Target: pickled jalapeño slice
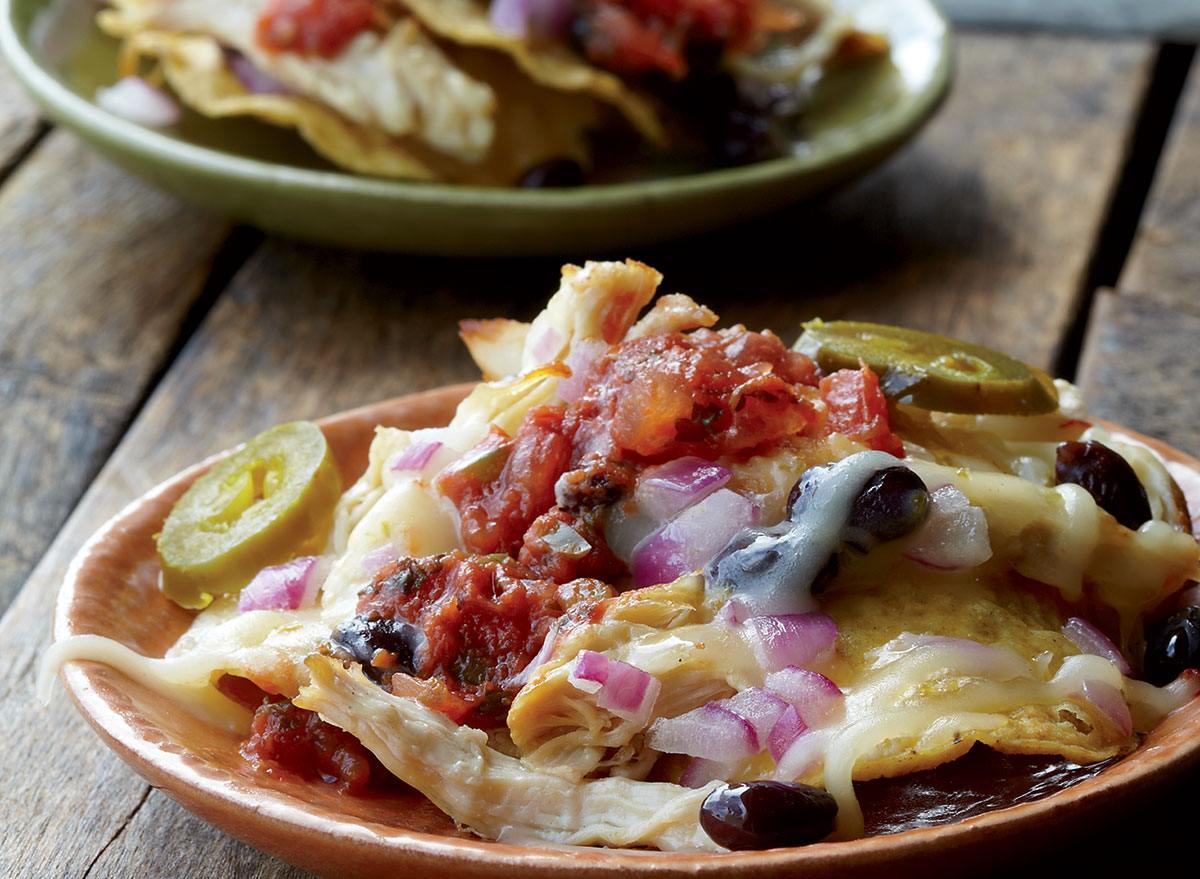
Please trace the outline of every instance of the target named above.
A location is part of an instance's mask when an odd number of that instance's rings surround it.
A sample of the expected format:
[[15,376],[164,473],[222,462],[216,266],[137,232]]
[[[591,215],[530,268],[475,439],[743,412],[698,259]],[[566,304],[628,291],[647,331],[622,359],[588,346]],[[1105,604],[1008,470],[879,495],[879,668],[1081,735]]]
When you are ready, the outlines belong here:
[[162,566],[162,588],[167,597],[186,608],[206,607],[215,595],[238,592],[261,568],[320,550],[331,527],[335,506],[343,489],[337,465],[320,428],[309,422],[297,422],[270,428],[222,460],[194,482],[175,504],[158,537],[158,550]]
[[1033,415],[1051,412],[1058,408],[1057,391],[1048,375],[1009,356],[977,344],[920,331],[856,321],[822,321],[818,319],[804,324],[805,330],[793,348],[813,358],[826,373],[845,368],[858,368],[861,360],[879,375],[883,393],[891,399],[935,411],[971,414]]

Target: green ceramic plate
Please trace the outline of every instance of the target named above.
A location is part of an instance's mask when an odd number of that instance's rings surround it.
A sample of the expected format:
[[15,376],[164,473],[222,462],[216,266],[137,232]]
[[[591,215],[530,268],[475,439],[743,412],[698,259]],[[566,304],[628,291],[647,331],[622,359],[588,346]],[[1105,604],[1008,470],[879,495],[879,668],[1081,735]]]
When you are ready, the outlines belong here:
[[93,0],[0,0],[0,48],[13,70],[54,119],[77,132],[124,167],[187,200],[273,232],[343,246],[453,255],[506,255],[572,252],[585,255],[697,233],[754,216],[833,188],[878,163],[914,134],[935,110],[949,85],[951,60],[948,23],[930,0],[835,0],[866,29],[885,32],[892,47],[889,61],[826,78],[816,89],[806,119],[806,136],[791,156],[743,167],[562,190],[520,190],[399,181],[351,175],[322,163],[295,135],[249,120],[208,120],[189,113],[173,130],[148,130],[104,112],[90,101],[97,87],[115,80],[115,44],[92,28]]

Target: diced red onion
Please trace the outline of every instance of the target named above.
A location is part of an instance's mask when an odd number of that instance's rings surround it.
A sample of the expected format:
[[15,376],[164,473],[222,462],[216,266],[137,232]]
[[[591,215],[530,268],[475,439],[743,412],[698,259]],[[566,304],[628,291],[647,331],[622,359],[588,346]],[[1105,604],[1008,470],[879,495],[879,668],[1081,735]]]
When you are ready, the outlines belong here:
[[696,757],[691,760],[678,781],[681,786],[693,789],[700,788],[712,781],[728,779],[734,768],[733,764]]
[[398,553],[390,542],[364,554],[361,559],[361,565],[364,573],[373,578],[382,567],[398,558]]
[[430,480],[452,463],[461,457],[460,452],[443,441],[444,431],[440,429],[423,429],[412,432],[409,444],[399,452],[387,467],[390,472],[401,474],[415,473],[425,480]]
[[753,617],[746,621],[745,630],[760,664],[769,671],[777,671],[788,666],[805,666],[820,660],[832,648],[837,636],[836,623],[827,615],[817,612],[811,613]]
[[1112,720],[1125,736],[1132,735],[1133,725],[1131,712],[1121,690],[1103,681],[1092,679],[1084,679],[1082,683],[1083,697],[1096,706]]
[[764,687],[794,707],[807,725],[820,725],[844,704],[844,694],[830,679],[816,672],[791,665],[766,675]]
[[676,718],[661,718],[651,725],[646,741],[650,747],[663,752],[685,754],[726,763],[747,759],[760,751],[755,730],[748,721],[735,713],[714,703],[707,704]]
[[1113,642],[1100,630],[1090,622],[1078,617],[1071,617],[1061,629],[1062,633],[1083,652],[1108,659],[1124,675],[1129,676],[1133,674],[1131,666]]
[[280,565],[262,568],[240,592],[238,602],[239,613],[254,610],[293,610],[313,605],[328,566],[320,564],[321,557],[309,556],[295,559]]
[[638,723],[644,724],[652,712],[654,703],[661,689],[661,682],[650,674],[632,665],[593,651],[583,650],[579,654],[569,675],[569,681],[579,689],[589,693],[595,693],[597,706],[621,718]]
[[616,660],[610,660],[608,679],[597,695],[596,703],[598,707],[626,720],[642,725],[649,719],[662,685],[657,678],[630,664]]
[[640,476],[634,496],[635,501],[647,514],[660,519],[668,519],[725,485],[733,474],[728,468],[698,457],[688,456],[648,469]]
[[230,70],[243,86],[252,94],[293,95],[294,91],[276,78],[257,67],[253,62],[240,52],[227,49],[225,53],[226,62]]
[[497,29],[516,37],[526,37],[531,30],[548,35],[559,35],[566,29],[571,17],[571,0],[492,0],[489,10],[489,16],[492,23]]
[[95,95],[95,103],[106,111],[132,122],[149,128],[164,128],[179,123],[182,114],[178,104],[162,90],[137,76],[128,76],[109,87],[97,88]]
[[391,466],[391,471],[421,471],[435,454],[444,445],[439,441],[418,441],[412,443],[400,452]]
[[935,489],[930,495],[929,511],[925,521],[912,536],[905,553],[907,557],[931,567],[949,570],[979,565],[991,558],[992,552],[989,541],[986,515],[982,509],[971,505],[965,495],[953,486],[947,485]]
[[634,551],[631,564],[635,588],[669,582],[686,573],[702,568],[742,529],[757,522],[761,509],[747,498],[722,487],[682,512],[639,544]]
[[797,709],[792,705],[788,705],[786,709],[780,716],[767,736],[767,748],[773,760],[778,764],[784,754],[791,746],[808,728]]
[[578,689],[588,693],[595,693],[599,691],[608,678],[610,659],[604,654],[589,650],[581,650],[569,674],[569,682]]
[[739,692],[728,699],[715,703],[720,706],[732,711],[749,722],[754,730],[759,750],[766,744],[767,737],[781,716],[789,707],[787,703],[775,695],[761,688],[751,687]]
[[574,342],[564,362],[571,371],[571,375],[559,380],[556,390],[558,396],[568,403],[574,402],[580,398],[586,388],[585,382],[592,366],[609,348],[604,342],[598,339],[584,338]]

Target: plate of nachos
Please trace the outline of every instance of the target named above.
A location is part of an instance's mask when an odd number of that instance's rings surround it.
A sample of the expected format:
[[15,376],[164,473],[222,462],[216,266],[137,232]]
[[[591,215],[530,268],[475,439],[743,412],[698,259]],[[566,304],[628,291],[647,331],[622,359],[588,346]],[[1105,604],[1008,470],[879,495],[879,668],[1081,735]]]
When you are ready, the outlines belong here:
[[314,423],[283,424],[162,484],[115,517],[79,552],[60,594],[42,688],[61,665],[69,693],[100,735],[151,782],[230,833],[308,869],[364,877],[415,868],[507,875],[837,874],[897,863],[968,863],[987,851],[1049,842],[1195,763],[1200,619],[1195,583],[1200,556],[1192,519],[1200,462],[1089,416],[1075,388],[995,351],[958,340],[871,323],[810,321],[792,348],[769,330],[718,328],[716,314],[682,294],[657,295],[661,275],[629,260],[564,267],[560,288],[530,324],[502,318],[464,322],[460,331],[486,381],[390,401]]
[[950,82],[948,23],[928,0],[733,0],[549,2],[545,0],[152,0],[7,0],[0,46],[19,77],[55,119],[73,128],[128,168],[195,202],[274,231],[342,245],[453,254],[515,254],[615,247],[684,235],[759,214],[829,189],[881,161],[917,131],[936,109]]

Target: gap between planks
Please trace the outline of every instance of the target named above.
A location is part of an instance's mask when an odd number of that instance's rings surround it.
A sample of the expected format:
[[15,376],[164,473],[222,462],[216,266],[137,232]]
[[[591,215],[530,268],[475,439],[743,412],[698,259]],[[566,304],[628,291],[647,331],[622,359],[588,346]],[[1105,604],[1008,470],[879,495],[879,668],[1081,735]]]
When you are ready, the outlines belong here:
[[25,159],[36,149],[52,130],[53,126],[43,120],[39,119],[33,125],[32,130],[26,139],[0,160],[0,188],[4,185]]
[[1054,374],[1072,381],[1076,378],[1093,307],[1101,288],[1114,287],[1131,252],[1156,173],[1163,156],[1172,122],[1178,111],[1183,90],[1196,53],[1196,46],[1166,42],[1158,46],[1155,60],[1126,149],[1121,172],[1111,198],[1077,298],[1077,307],[1056,359]]
[[153,788],[147,783],[141,798],[120,824],[106,843],[99,850],[81,877],[81,879],[88,879],[96,865],[108,850],[125,831],[130,823],[146,803]]

